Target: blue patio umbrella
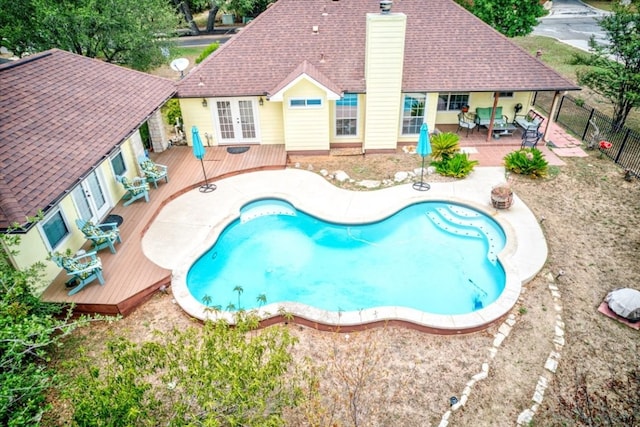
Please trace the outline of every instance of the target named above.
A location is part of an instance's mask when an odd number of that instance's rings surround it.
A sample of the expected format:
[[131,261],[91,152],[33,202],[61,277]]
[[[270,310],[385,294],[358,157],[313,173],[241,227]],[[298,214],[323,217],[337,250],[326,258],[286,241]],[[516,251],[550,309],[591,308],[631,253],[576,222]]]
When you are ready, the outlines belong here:
[[424,169],[425,157],[429,155],[432,151],[430,142],[429,137],[428,127],[426,123],[423,123],[420,129],[419,137],[417,146],[416,151],[422,158],[421,178],[420,181],[413,184],[413,188],[420,191],[426,191],[430,189],[430,185],[424,182]]
[[196,126],[192,126],[192,138],[193,152],[195,157],[201,161],[205,184],[199,187],[200,192],[209,192],[213,191],[217,188],[215,184],[209,184],[207,180],[206,173],[204,166],[203,160],[205,155],[205,150],[200,137],[199,132]]

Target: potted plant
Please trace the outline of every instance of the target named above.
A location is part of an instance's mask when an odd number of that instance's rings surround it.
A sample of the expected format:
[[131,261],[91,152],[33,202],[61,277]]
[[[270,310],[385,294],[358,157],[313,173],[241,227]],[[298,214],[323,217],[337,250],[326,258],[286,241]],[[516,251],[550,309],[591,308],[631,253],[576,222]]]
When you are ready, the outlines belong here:
[[491,191],[491,201],[494,208],[499,209],[509,209],[513,202],[513,192],[511,188],[508,183],[503,183],[493,187]]

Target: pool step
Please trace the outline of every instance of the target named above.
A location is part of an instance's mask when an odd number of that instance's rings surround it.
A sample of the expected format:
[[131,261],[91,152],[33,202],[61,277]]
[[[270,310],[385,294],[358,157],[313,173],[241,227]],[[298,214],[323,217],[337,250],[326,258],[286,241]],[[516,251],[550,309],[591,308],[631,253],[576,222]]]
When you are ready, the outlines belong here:
[[241,223],[245,223],[259,217],[277,215],[292,216],[296,216],[295,208],[290,205],[282,203],[257,203],[254,205],[249,205],[241,211],[240,219]]
[[482,216],[479,212],[460,206],[449,205],[446,207],[440,207],[433,211],[426,213],[427,217],[440,229],[449,233],[466,237],[477,238],[485,238],[490,246],[486,257],[494,264],[497,260],[497,240],[492,230],[484,225],[484,220]]

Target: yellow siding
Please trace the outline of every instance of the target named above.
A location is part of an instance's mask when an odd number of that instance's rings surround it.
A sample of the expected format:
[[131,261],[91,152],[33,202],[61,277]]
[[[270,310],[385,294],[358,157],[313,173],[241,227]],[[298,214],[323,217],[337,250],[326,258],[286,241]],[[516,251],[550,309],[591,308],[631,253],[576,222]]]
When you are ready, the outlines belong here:
[[401,111],[401,92],[404,52],[404,44],[406,25],[406,16],[402,13],[385,15],[379,14],[367,14],[367,34],[365,66],[365,73],[367,85],[366,119],[364,143],[364,149],[396,149],[399,131],[399,123]]
[[180,106],[184,122],[183,127],[187,141],[191,146],[191,130],[194,125],[198,127],[199,133],[204,144],[206,144],[204,133],[212,135],[210,144],[214,146],[218,145],[214,128],[213,115],[213,109],[215,104],[212,99],[207,99],[207,107],[203,107],[201,98],[188,98],[186,99],[179,99]]
[[[284,134],[285,148],[287,151],[310,150],[328,150],[330,141],[329,132],[330,127],[329,110],[326,93],[316,86],[308,81],[304,79],[284,93],[282,105],[284,120]],[[322,99],[322,107],[305,107],[291,108],[288,101],[293,98],[318,98]]]
[[[42,262],[45,266],[43,273],[43,279],[37,286],[37,293],[42,292],[51,281],[56,277],[60,270],[53,262],[47,260],[48,255],[48,251],[42,235],[38,226],[34,226],[25,235],[21,235],[21,240],[20,244],[17,248],[18,254],[13,256],[12,260],[16,268],[23,270],[37,262]],[[72,198],[71,193],[61,201],[60,206],[71,233],[60,245],[55,251],[63,252],[69,249],[74,253],[85,243],[85,239],[75,225],[75,221],[78,216]]]
[[[34,226],[26,234],[22,235],[20,244],[17,248],[18,254],[12,257],[12,262],[16,268],[23,270],[37,262],[42,262],[45,266],[43,279],[36,289],[39,294],[62,270],[52,262],[47,260],[49,252],[39,226]],[[70,234],[55,250],[63,253],[68,249],[75,253],[85,244],[86,240],[75,224],[78,214],[71,193],[62,199],[59,205],[63,215],[66,219]],[[108,203],[113,206],[124,196],[124,189],[115,179],[109,158],[107,158],[97,168],[98,173],[103,179],[105,195]],[[138,175],[137,162],[132,145],[131,138],[122,145],[121,149],[128,172],[127,176],[132,177]]]
[[263,107],[258,105],[259,116],[258,120],[261,136],[261,144],[284,144],[283,107],[283,102],[270,102],[265,99]]

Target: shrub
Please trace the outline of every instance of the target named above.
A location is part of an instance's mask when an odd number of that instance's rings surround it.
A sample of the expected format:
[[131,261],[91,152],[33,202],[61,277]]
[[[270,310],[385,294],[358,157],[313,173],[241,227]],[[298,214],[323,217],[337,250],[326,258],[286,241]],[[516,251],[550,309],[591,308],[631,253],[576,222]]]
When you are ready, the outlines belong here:
[[108,343],[106,351],[98,357],[99,365],[82,350],[65,364],[68,370],[65,374],[68,382],[62,393],[73,405],[73,425],[149,426],[154,425],[174,426],[195,425],[222,426],[273,426],[284,425],[283,410],[296,405],[299,394],[298,386],[287,374],[293,361],[290,351],[296,341],[284,326],[275,326],[256,332],[258,321],[254,314],[240,311],[236,316],[236,326],[232,327],[223,320],[216,321],[208,320],[201,327],[159,334],[156,340],[138,344],[122,338]]
[[459,137],[456,133],[448,132],[442,132],[431,137],[431,145],[432,149],[431,158],[434,161],[440,161],[446,158],[452,158],[459,150]]
[[182,115],[180,105],[178,99],[173,98],[169,100],[162,108],[162,110],[165,115],[168,124],[174,125],[177,124],[178,118],[182,124]]
[[[29,426],[38,425],[43,412],[51,405],[46,402],[46,394],[50,386],[55,385],[56,377],[55,372],[47,366],[51,356],[51,351],[62,344],[62,339],[83,323],[83,319],[76,321],[71,320],[71,310],[66,311],[62,305],[42,302],[34,293],[34,286],[40,281],[44,267],[43,263],[38,263],[22,271],[15,270],[5,251],[0,250],[0,425],[11,426]],[[7,248],[12,248],[20,242],[19,235],[5,234],[1,236]],[[15,255],[16,251],[9,249]]]
[[534,178],[546,176],[548,171],[548,163],[540,151],[535,148],[525,148],[510,153],[505,156],[504,161],[506,169],[515,173],[529,176]]
[[436,171],[441,175],[459,178],[464,178],[469,174],[478,163],[478,161],[469,159],[467,153],[457,153],[451,157],[443,157],[442,160],[431,162],[436,167]]
[[212,53],[219,48],[219,44],[220,43],[216,42],[207,46],[195,60],[195,63],[198,64],[206,58]]

